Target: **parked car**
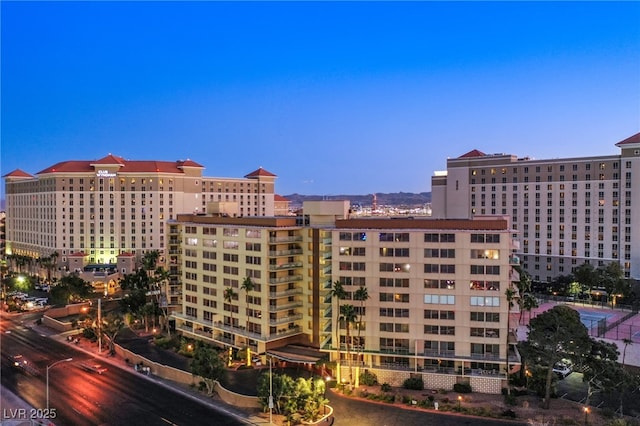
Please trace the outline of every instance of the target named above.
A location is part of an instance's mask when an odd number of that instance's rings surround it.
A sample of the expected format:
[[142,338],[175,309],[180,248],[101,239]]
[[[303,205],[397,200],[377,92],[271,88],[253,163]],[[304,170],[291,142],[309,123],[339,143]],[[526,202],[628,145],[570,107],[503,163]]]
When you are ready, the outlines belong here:
[[561,380],[565,378],[570,374],[572,373],[572,366],[570,362],[566,362],[564,359],[563,361],[559,362],[554,365],[553,372],[557,374]]

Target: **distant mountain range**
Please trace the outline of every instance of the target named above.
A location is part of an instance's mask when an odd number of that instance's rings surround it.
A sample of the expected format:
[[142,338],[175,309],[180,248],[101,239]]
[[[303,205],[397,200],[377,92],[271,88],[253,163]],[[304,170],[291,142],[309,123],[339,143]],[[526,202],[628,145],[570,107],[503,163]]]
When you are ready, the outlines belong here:
[[[413,193],[397,192],[399,193],[376,193],[376,201],[378,206],[415,207],[424,205],[431,202],[431,192]],[[336,200],[350,200],[352,205],[356,204],[365,207],[370,207],[373,203],[373,194],[361,195],[333,195],[329,196],[315,195],[304,195],[295,193],[290,195],[284,195],[290,202],[290,206],[302,206],[303,201]]]

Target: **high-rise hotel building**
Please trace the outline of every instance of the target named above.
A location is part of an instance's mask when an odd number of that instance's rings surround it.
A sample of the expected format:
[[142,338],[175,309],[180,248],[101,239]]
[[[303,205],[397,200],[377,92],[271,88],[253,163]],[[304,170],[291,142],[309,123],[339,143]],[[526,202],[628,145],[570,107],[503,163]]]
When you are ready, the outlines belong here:
[[220,178],[203,176],[203,166],[191,160],[177,161],[150,161],[128,160],[111,154],[97,160],[73,160],[60,162],[32,175],[21,170],[16,170],[5,175],[6,213],[6,253],[26,256],[36,259],[56,253],[59,268],[76,269],[76,265],[117,265],[120,256],[126,255],[140,258],[146,251],[157,250],[164,256],[167,245],[166,223],[181,213],[203,213],[210,201],[238,203],[237,216],[272,216],[274,212],[274,189],[275,175],[261,168],[241,178]]
[[548,282],[561,275],[569,275],[576,266],[589,262],[596,267],[614,261],[620,263],[627,278],[640,279],[640,201],[640,132],[616,144],[620,149],[619,155],[538,160],[505,154],[487,154],[474,150],[456,158],[448,159],[446,172],[436,172],[432,178],[432,205],[434,218],[472,218],[477,215],[510,215],[513,229],[518,231],[522,245],[519,252],[523,267],[535,281]]
[[[520,261],[512,253],[517,247],[508,217],[478,217],[462,220],[448,220],[376,218],[349,218],[349,201],[306,202],[300,217],[236,218],[220,215],[180,215],[169,224],[172,272],[183,282],[183,311],[173,314],[177,327],[183,334],[242,351],[249,347],[252,352],[289,361],[314,363],[324,354],[338,363],[341,378],[355,381],[363,368],[374,371],[380,381],[398,385],[413,374],[422,376],[428,388],[452,388],[455,383],[467,382],[477,391],[499,393],[504,383],[507,364],[514,370],[520,363],[509,321],[509,305],[505,293],[519,277],[512,267]],[[356,315],[348,330],[344,321],[340,321],[342,306],[352,304]],[[340,300],[331,295],[335,281],[342,282],[346,297]],[[354,296],[361,285],[367,289],[369,299],[361,301]],[[242,288],[247,277],[254,285],[249,291]]]

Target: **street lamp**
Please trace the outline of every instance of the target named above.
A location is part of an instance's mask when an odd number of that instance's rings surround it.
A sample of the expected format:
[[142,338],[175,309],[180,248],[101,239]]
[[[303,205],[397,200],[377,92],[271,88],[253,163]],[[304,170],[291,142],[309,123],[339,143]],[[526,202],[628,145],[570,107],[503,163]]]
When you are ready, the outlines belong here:
[[46,407],[48,413],[49,411],[49,370],[56,365],[63,362],[68,362],[72,361],[72,358],[69,358],[65,359],[59,360],[47,366],[46,371]]
[[589,407],[584,406],[583,410],[585,414],[584,421],[584,425],[587,425],[588,423],[588,419]]
[[458,410],[460,413],[461,409],[461,404],[462,396],[460,395],[459,394],[457,398],[458,402]]
[[274,404],[273,401],[272,389],[273,385],[272,380],[272,359],[273,358],[269,357],[269,398],[268,402],[269,408],[269,416],[270,420],[268,424],[273,425],[272,416],[272,412]]

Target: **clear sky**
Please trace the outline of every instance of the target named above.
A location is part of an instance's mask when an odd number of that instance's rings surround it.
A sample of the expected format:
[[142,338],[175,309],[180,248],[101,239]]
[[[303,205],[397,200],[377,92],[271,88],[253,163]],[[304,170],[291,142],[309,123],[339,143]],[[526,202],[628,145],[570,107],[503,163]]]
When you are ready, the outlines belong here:
[[94,160],[110,153],[135,160],[193,160],[205,166],[205,176],[241,177],[261,166],[277,175],[276,192],[324,195],[430,191],[432,172],[446,169],[446,157],[457,157],[473,149],[543,159],[620,153],[614,144],[640,131],[640,2],[470,2],[43,2],[1,2],[1,175],[18,168],[33,174],[59,161],[74,159]]

